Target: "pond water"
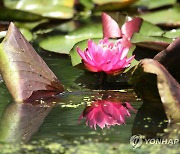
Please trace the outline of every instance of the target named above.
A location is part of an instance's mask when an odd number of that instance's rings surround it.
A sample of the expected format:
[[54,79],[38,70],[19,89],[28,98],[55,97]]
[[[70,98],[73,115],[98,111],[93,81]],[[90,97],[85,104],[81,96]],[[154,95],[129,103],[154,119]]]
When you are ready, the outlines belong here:
[[[95,84],[90,80],[89,84],[82,82],[81,84],[81,80],[83,77],[83,71],[79,69],[72,66],[70,60],[69,56],[64,56],[50,55],[47,53],[42,53],[41,55],[46,62],[56,75],[65,87],[66,91],[62,97],[61,95],[56,103],[56,106],[38,113],[35,107],[27,107],[26,110],[19,113],[21,117],[24,114],[34,114],[30,118],[19,118],[17,111],[16,111],[11,108],[18,108],[18,112],[22,106],[17,106],[16,103],[12,103],[12,99],[4,84],[3,80],[0,85],[0,92],[1,90],[0,101],[1,99],[0,107],[1,125],[4,124],[5,126],[1,126],[1,130],[14,129],[18,131],[13,133],[14,139],[20,130],[21,131],[24,132],[24,128],[27,132],[25,133],[32,133],[30,129],[26,129],[25,127],[38,127],[40,125],[36,122],[28,121],[26,120],[31,120],[38,119],[38,115],[42,117],[42,120],[38,120],[43,123],[42,124],[36,133],[33,136],[25,134],[31,138],[29,142],[30,144],[36,142],[44,141],[48,142],[56,142],[60,143],[66,147],[69,145],[91,142],[120,143],[129,143],[129,138],[133,135],[131,130],[135,116],[135,112],[131,112],[131,117],[126,118],[126,124],[119,126],[112,126],[110,129],[106,128],[102,129],[97,126],[97,130],[89,127],[85,124],[85,120],[78,121],[80,116],[87,104],[91,103],[93,100],[100,99],[106,95],[116,98],[120,102],[129,102],[137,110],[141,104],[141,102],[136,100],[138,99],[132,89],[121,89],[121,87],[115,90],[111,90],[109,89],[103,90],[92,89],[97,83],[94,79]],[[17,119],[13,118],[14,114]],[[88,80],[87,77],[84,81]],[[8,128],[4,128],[7,126]],[[35,125],[31,126],[28,125]]]
[[[102,86],[99,82],[99,77],[92,74],[94,73],[85,72],[82,70],[71,66],[70,56],[51,54],[44,52],[39,53],[61,82],[65,87],[65,92],[59,96],[55,103],[45,104],[38,106],[26,105],[14,103],[3,81],[1,81],[0,86],[1,95],[0,96],[1,103],[0,104],[0,111],[1,121],[0,130],[1,128],[0,136],[2,140],[19,142],[14,149],[12,145],[10,145],[5,143],[4,146],[7,151],[11,153],[17,153],[21,151],[23,153],[63,153],[69,151],[69,153],[90,153],[94,152],[101,153],[106,153],[106,147],[110,152],[119,151],[124,151],[128,150],[129,151],[133,150],[129,142],[134,130],[135,133],[144,129],[138,126],[138,123],[133,123],[137,113],[130,111],[131,116],[126,118],[126,124],[118,125],[102,129],[97,126],[97,129],[91,128],[85,124],[85,120],[78,121],[81,114],[87,105],[91,104],[92,101],[106,98],[110,98],[119,102],[129,102],[134,109],[138,110],[142,104],[141,100],[138,99],[135,93],[127,83],[127,76],[121,76],[117,81],[117,78],[114,86],[111,82],[112,79],[107,79],[107,83]],[[165,115],[157,111],[153,112],[149,107],[151,113],[147,116],[151,117],[154,114],[158,123],[162,123],[162,119],[165,119]],[[148,124],[154,127],[157,123],[155,121],[148,121]],[[155,128],[150,128],[148,134],[154,133]],[[137,115],[145,117],[143,112]],[[22,139],[27,142],[26,144],[22,143]],[[143,111],[147,112],[149,111],[143,109]],[[162,118],[156,118],[161,116]]]

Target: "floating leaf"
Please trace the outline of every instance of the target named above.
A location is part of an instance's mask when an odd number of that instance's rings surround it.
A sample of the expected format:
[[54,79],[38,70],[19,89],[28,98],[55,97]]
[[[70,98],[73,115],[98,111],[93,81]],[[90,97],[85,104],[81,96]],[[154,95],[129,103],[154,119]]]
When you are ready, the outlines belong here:
[[180,59],[180,37],[179,37],[168,46],[167,49],[164,50],[157,54],[154,58],[156,60],[162,64],[173,76],[174,78],[180,82],[180,71],[179,73],[180,67],[179,63]]
[[160,0],[158,1],[156,0],[141,0],[137,1],[134,5],[140,6],[144,6],[148,8],[149,9],[155,9],[161,7],[167,6],[168,5],[172,5],[176,3],[176,0],[162,0],[164,1]]
[[168,119],[173,121],[174,122],[180,121],[180,86],[179,84],[169,73],[161,64],[154,60],[150,59],[143,59],[139,64],[132,75],[132,77],[131,82],[134,87],[134,89],[138,95],[142,98],[145,103],[158,103],[162,102],[164,107],[165,112]]
[[145,21],[143,21],[140,28],[139,33],[144,34],[142,35],[153,36],[160,36],[165,32],[162,30],[157,26],[149,22]]
[[156,50],[160,51],[165,49],[172,41],[172,39],[158,36],[149,36],[138,33],[135,33],[131,39],[131,43],[134,43],[140,46]]
[[8,30],[7,34],[3,41],[0,45],[0,69],[4,80],[9,91],[16,102],[26,102],[33,101],[37,99],[45,99],[53,96],[63,91],[63,87],[54,74],[48,67],[38,54],[35,51],[31,45],[27,41],[16,27],[11,23]]
[[171,38],[176,38],[180,37],[180,29],[175,29],[168,31],[163,34],[164,37]]
[[74,0],[67,1],[65,0],[59,0],[61,1],[53,0],[47,0],[49,1],[43,0],[22,0],[16,1],[6,0],[4,1],[5,6],[12,9],[16,9],[25,11],[30,12],[46,17],[61,19],[68,19],[73,17],[74,13],[73,7],[74,5]]
[[27,41],[31,41],[33,37],[32,33],[27,29],[23,28],[20,28],[20,31],[27,40]]
[[38,21],[42,19],[42,17],[36,14],[23,11],[14,9],[0,8],[0,20],[7,21]]
[[98,10],[116,10],[127,7],[128,6],[135,2],[137,0],[93,0],[94,3],[98,5],[96,8]]
[[139,16],[145,20],[150,22],[154,24],[163,24],[168,25],[175,26],[180,24],[180,7],[176,6],[178,7],[175,7],[167,9],[155,11],[153,12],[145,13]]
[[41,41],[40,42],[40,47],[46,50],[56,52],[58,53],[69,54],[70,50],[73,48],[74,44],[75,44],[80,41],[91,38],[102,38],[102,28],[101,24],[97,23],[93,23],[95,24],[89,24],[83,27],[79,27],[79,28],[73,31],[68,34],[64,35],[58,35],[50,36],[46,38]]

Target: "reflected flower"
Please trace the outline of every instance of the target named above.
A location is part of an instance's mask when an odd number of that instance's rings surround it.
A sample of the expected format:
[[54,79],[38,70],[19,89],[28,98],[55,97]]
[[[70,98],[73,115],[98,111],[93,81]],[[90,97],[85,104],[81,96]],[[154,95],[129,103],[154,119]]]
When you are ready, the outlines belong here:
[[129,109],[135,112],[137,111],[127,102],[123,103],[117,102],[112,102],[104,100],[99,100],[92,103],[91,106],[86,107],[85,109],[79,118],[79,120],[82,120],[84,117],[86,120],[86,125],[89,125],[91,129],[93,126],[96,130],[96,125],[103,129],[106,125],[109,128],[111,126],[125,124],[125,117],[130,117]]
[[102,40],[100,40],[98,45],[93,42],[92,40],[88,40],[88,46],[84,52],[82,52],[77,46],[77,50],[85,65],[88,70],[94,72],[104,72],[108,74],[117,74],[123,71],[124,71],[124,69],[130,66],[130,62],[134,59],[134,56],[127,58],[127,56],[130,46],[124,45],[123,45],[124,40],[120,39],[118,39],[115,43],[111,42],[106,38]]

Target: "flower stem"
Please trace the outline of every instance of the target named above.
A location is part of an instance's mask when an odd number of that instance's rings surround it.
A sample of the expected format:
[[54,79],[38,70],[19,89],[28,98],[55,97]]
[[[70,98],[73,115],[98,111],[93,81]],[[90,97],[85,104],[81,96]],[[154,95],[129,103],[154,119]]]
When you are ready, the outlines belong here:
[[100,75],[100,82],[99,86],[100,84],[100,89],[103,89],[107,79],[107,74],[103,72],[101,72]]

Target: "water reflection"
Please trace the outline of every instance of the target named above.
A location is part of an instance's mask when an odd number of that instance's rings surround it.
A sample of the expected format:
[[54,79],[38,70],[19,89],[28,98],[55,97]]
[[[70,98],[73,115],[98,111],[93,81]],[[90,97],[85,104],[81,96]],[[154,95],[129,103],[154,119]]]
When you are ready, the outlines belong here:
[[84,117],[86,120],[86,125],[89,125],[91,129],[92,128],[94,127],[96,130],[96,125],[103,129],[103,128],[107,126],[109,129],[110,127],[111,126],[125,124],[125,119],[126,117],[130,117],[130,114],[129,109],[135,112],[137,111],[127,102],[123,103],[119,102],[113,102],[106,100],[96,100],[89,105],[91,106],[87,106],[84,110],[80,116],[79,120],[82,120]]
[[164,129],[167,128],[168,121],[162,103],[160,103],[144,102],[140,108],[139,109],[136,116],[134,121],[132,130],[132,134],[140,134],[146,137],[147,138],[162,138],[164,134]]
[[35,105],[35,106],[29,103],[18,103],[12,102],[14,103],[10,103],[5,109],[1,118],[0,125],[0,141],[5,142],[21,142],[21,141],[25,142],[29,141],[33,134],[36,133],[43,122],[45,117],[46,117],[53,107],[55,105],[51,102],[52,103],[46,103]]

